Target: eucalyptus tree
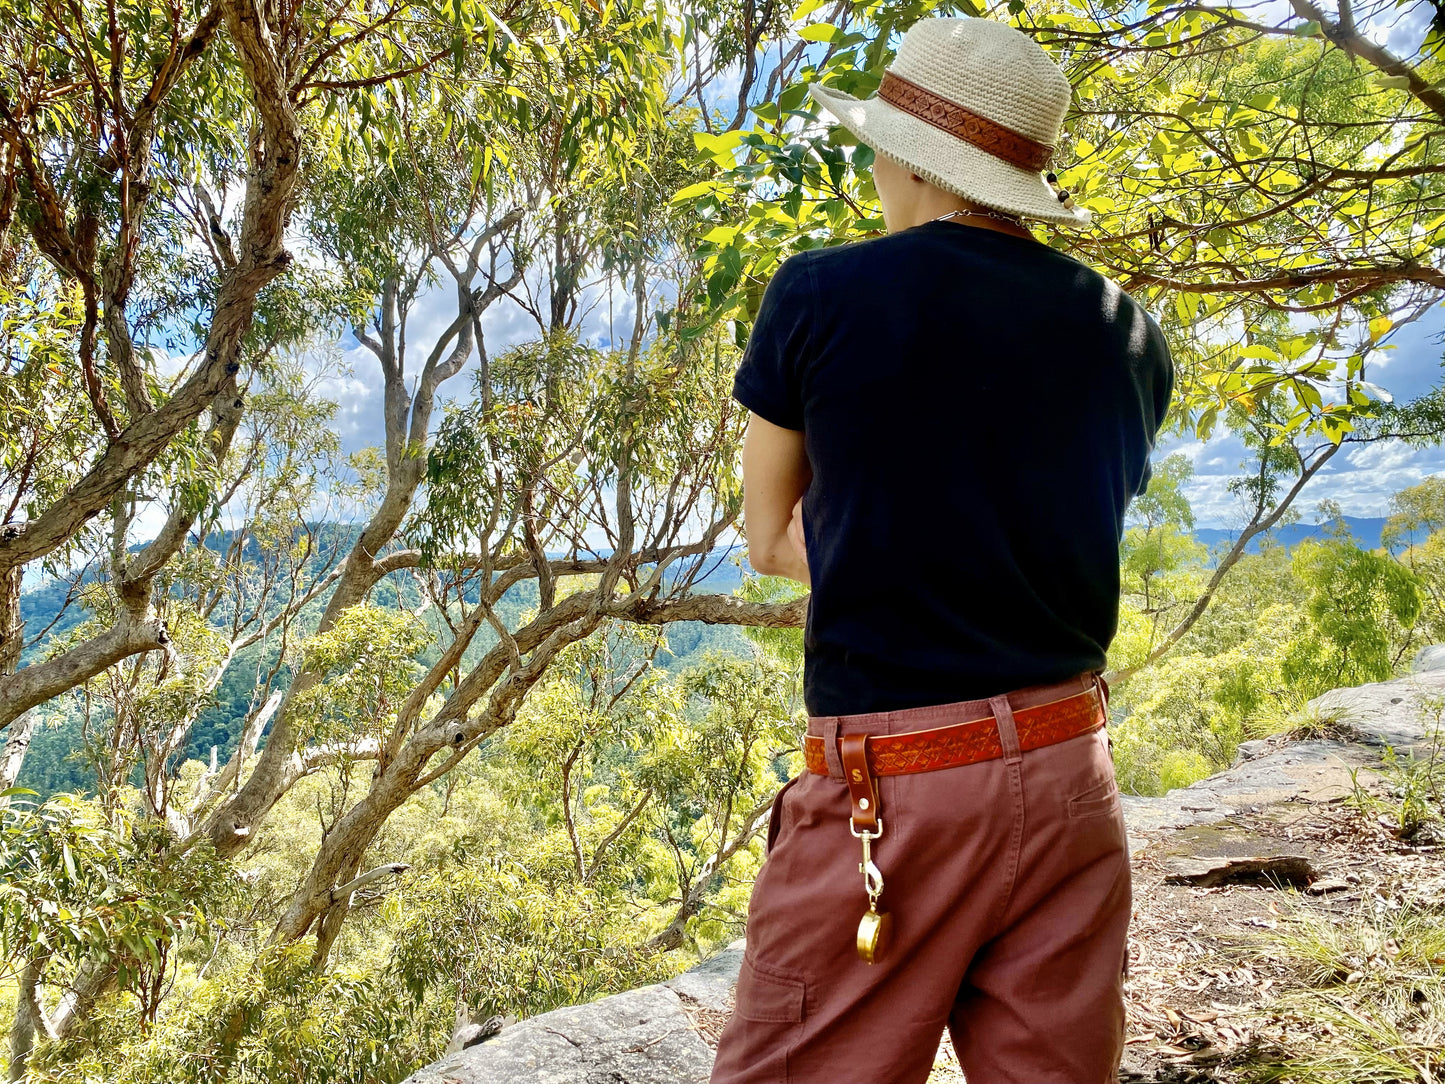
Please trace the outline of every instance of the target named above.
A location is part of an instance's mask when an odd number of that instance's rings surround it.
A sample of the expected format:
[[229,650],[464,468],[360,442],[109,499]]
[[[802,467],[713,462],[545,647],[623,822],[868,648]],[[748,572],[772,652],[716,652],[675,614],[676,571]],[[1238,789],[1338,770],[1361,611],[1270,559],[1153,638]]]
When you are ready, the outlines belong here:
[[[92,681],[123,660],[153,651],[174,662],[181,652],[165,618],[180,611],[162,593],[186,575],[163,575],[227,500],[228,464],[256,372],[281,350],[355,308],[348,286],[290,253],[308,180],[347,123],[357,127],[397,81],[471,58],[479,67],[513,40],[504,9],[452,3],[378,4],[362,0],[325,5],[247,0],[81,5],[39,0],[13,0],[0,7],[6,26],[0,48],[0,295],[6,310],[0,384],[0,729],[19,720],[1,762],[13,778],[37,717],[28,710]],[[61,575],[90,559],[96,567],[84,600],[92,619],[85,634],[20,666],[25,647],[18,591],[28,568]],[[113,955],[100,950],[74,964],[64,1005],[92,1000],[116,975]],[[354,169],[371,172],[391,151],[364,133],[346,146]],[[36,1021],[23,988],[11,1051],[28,1051]],[[148,506],[162,513],[151,541],[132,549],[137,514]],[[141,684],[161,676],[166,660],[131,667]],[[165,764],[167,737],[155,736],[148,764]],[[145,743],[134,729],[116,770]],[[70,1011],[49,1033],[58,1037],[77,1015]],[[179,711],[170,734],[184,733],[188,712]],[[162,771],[151,781],[164,813]],[[25,1057],[16,1056],[10,1074],[23,1073]]]
[[[660,743],[645,767],[646,778],[666,796],[658,805],[654,835],[664,840],[675,867],[676,904],[668,923],[646,941],[646,948],[667,950],[700,940],[699,931],[710,932],[713,943],[745,933],[747,895],[762,855],[738,861],[767,826],[777,787],[773,768],[781,751],[792,754],[786,776],[801,771],[797,715],[801,700],[796,657],[771,651],[765,648],[748,661],[715,655],[682,674],[681,693],[698,704],[702,718],[668,741]],[[786,635],[789,630],[764,626],[749,630],[750,638]]]
[[[253,0],[79,5],[40,0],[6,2],[0,93],[0,289],[15,319],[0,380],[4,520],[0,537],[0,727],[131,654],[165,649],[170,635],[153,607],[156,574],[179,551],[196,516],[219,495],[213,477],[240,424],[249,372],[272,352],[351,308],[345,286],[295,262],[285,243],[307,180],[336,108],[361,114],[397,80],[475,51],[493,52],[507,42],[500,16],[484,5],[260,2]],[[64,653],[17,669],[24,646],[18,599],[22,573],[32,565],[56,575],[126,531],[123,511],[142,493],[159,502],[167,518],[153,540],[133,554],[122,543],[106,573],[114,603],[109,625]],[[385,150],[364,139],[357,151]]]
[[[686,180],[677,150],[688,123],[665,114],[669,40],[663,10],[640,4],[594,12],[553,5],[539,9],[535,24],[512,23],[522,37],[490,79],[419,73],[365,125],[339,134],[334,169],[316,184],[316,241],[347,277],[375,292],[353,335],[382,371],[385,481],[342,566],[310,647],[302,648],[255,763],[235,793],[223,797],[191,833],[225,855],[238,854],[297,777],[292,767],[305,750],[335,743],[374,766],[367,791],[338,810],[275,932],[283,942],[315,933],[317,961],[324,961],[345,919],[373,842],[392,812],[508,724],[566,648],[617,620],[655,625],[680,620],[790,625],[801,622],[800,604],[752,604],[691,590],[741,509],[734,468],[742,414],[727,394],[736,356],[716,343],[652,336],[650,283],[692,225],[668,197]],[[630,283],[632,331],[626,350],[591,346],[577,337],[575,296],[588,269]],[[505,297],[527,297],[543,252],[551,256],[548,308],[533,307],[544,337],[491,356],[481,317]],[[424,665],[405,632],[368,603],[380,583],[409,577],[437,616]],[[391,661],[343,712],[329,711],[366,643]],[[365,136],[394,148],[390,168],[368,176],[347,168],[345,141]],[[498,604],[511,588],[534,582],[538,608],[509,624]],[[475,354],[471,395],[435,419],[442,387],[465,371]],[[439,332],[428,333],[424,300],[453,300]]]
[[1445,562],[1441,559],[1445,548],[1445,478],[1435,475],[1397,493],[1391,498],[1391,513],[1382,532],[1382,544],[1397,560],[1414,574],[1422,593],[1422,615],[1419,623],[1428,643],[1438,643],[1445,626]]
[[[79,755],[95,775],[97,800],[108,813],[117,814],[136,779],[141,811],[183,837],[189,831],[194,808],[230,788],[256,746],[277,705],[292,644],[306,630],[303,616],[334,585],[347,532],[316,518],[325,503],[320,488],[326,484],[332,504],[343,502],[361,487],[346,480],[333,429],[335,405],[315,398],[314,381],[295,363],[269,363],[255,381],[236,440],[217,472],[221,508],[207,510],[192,528],[191,543],[157,573],[155,607],[171,632],[166,651],[141,653],[116,664],[49,702],[46,712],[79,723]],[[197,792],[178,804],[177,762],[184,756],[199,716],[208,708],[223,677],[234,666],[247,668],[251,699],[230,758],[205,772]],[[81,583],[80,596],[91,616],[45,645],[48,653],[61,654],[108,624],[112,601],[99,585]],[[335,759],[332,750],[316,749],[299,759],[292,769],[304,775]]]
[[[178,123],[165,129],[178,143],[149,279],[140,315],[124,323],[163,338],[188,319],[217,342],[226,287],[261,257],[255,216],[274,227],[266,268],[288,275],[251,294],[254,321],[236,324],[226,406],[203,433],[193,414],[110,492],[104,518],[83,515],[86,475],[51,496],[78,517],[50,554],[104,553],[108,572],[86,599],[93,623],[7,680],[0,702],[11,715],[67,692],[96,705],[97,760],[113,793],[133,764],[143,771],[142,813],[180,836],[166,850],[238,858],[278,801],[319,764],[373,766],[364,794],[343,789],[325,821],[318,851],[274,929],[281,942],[316,932],[315,960],[324,962],[357,892],[393,867],[360,870],[387,817],[511,722],[532,689],[570,646],[619,621],[652,626],[682,620],[797,626],[803,602],[752,603],[693,590],[741,508],[734,468],[742,416],[727,394],[737,357],[726,343],[652,328],[658,268],[673,293],[692,289],[691,217],[668,198],[696,176],[682,159],[693,116],[666,100],[672,40],[661,7],[547,2],[502,10],[448,3],[430,15],[417,8],[241,11],[228,33],[246,46],[254,105],[233,101],[226,157]],[[184,541],[238,495],[232,470],[245,468],[239,371],[260,371],[285,347],[343,317],[381,372],[383,428],[371,508],[337,561],[288,556],[288,598],[248,607],[223,585],[247,574],[247,560],[217,561]],[[174,757],[216,678],[255,636],[284,641],[259,685],[234,755],[182,796],[172,775]],[[46,962],[23,993],[11,1046],[30,1049],[42,983],[63,986],[72,1023],[119,977],[115,954],[93,944],[89,953]],[[506,297],[523,303],[544,244],[552,259],[540,339],[491,358],[481,317]],[[576,334],[587,272],[629,284],[627,349],[592,347]],[[45,458],[87,430],[53,410],[35,412],[15,441],[16,487],[56,481]],[[85,306],[45,306],[27,309],[55,326],[49,338],[29,336],[24,375],[67,370],[66,327],[85,345]],[[156,540],[127,555],[135,511],[158,490],[166,519]],[[410,577],[430,614],[382,612],[373,595]],[[116,598],[157,629],[160,610],[172,616],[176,635],[133,642]],[[757,831],[757,818],[719,825],[719,853],[733,854]],[[472,395],[438,418],[443,391],[475,358]],[[104,415],[79,378],[47,406]],[[535,582],[537,609],[508,621],[502,596]],[[304,644],[290,636],[310,601],[324,604]],[[94,436],[101,457],[137,446],[125,428],[115,440]],[[211,81],[224,80],[238,54],[217,48]],[[116,365],[102,314],[98,372]],[[181,378],[183,390],[213,363],[204,349]],[[438,296],[454,304],[438,331],[428,318]],[[285,258],[279,230],[289,225],[303,259]],[[137,349],[132,356],[154,376],[162,361]],[[315,437],[292,431],[280,444],[300,449]],[[296,426],[317,430],[324,419],[292,412]],[[113,414],[128,425],[132,403],[117,401]],[[152,396],[175,400],[157,375]],[[218,110],[230,100],[216,92],[203,105]]]
[[[1433,443],[1445,431],[1437,392],[1413,404],[1395,404],[1369,379],[1395,328],[1418,318],[1445,293],[1445,163],[1440,33],[1433,29],[1410,55],[1394,55],[1375,40],[1398,6],[1381,0],[1329,9],[1296,0],[1289,7],[1039,0],[908,2],[868,6],[807,0],[757,44],[769,63],[744,66],[741,96],[749,108],[726,129],[697,132],[698,161],[713,171],[674,196],[712,225],[698,248],[708,274],[691,300],[696,326],[731,320],[741,338],[776,264],[792,250],[877,235],[883,226],[868,171],[874,152],[811,106],[805,86],[814,79],[862,98],[874,93],[892,57],[897,33],[922,16],[962,14],[1002,19],[1029,33],[1062,65],[1074,88],[1074,102],[1051,166],[1076,203],[1094,213],[1090,226],[1041,230],[1040,238],[1113,276],[1155,310],[1172,344],[1179,375],[1173,424],[1206,440],[1221,421],[1244,439],[1252,455],[1236,485],[1243,521],[1236,546],[1219,565],[1225,575],[1254,537],[1278,522],[1311,479],[1349,442],[1402,438]],[[1210,604],[1217,577],[1160,642],[1161,658]]]
[[[170,940],[219,895],[226,880],[207,847],[187,853],[177,845],[198,810],[233,786],[280,699],[274,692],[306,611],[335,582],[339,532],[307,525],[322,481],[340,482],[335,473],[336,438],[327,426],[333,406],[315,401],[296,367],[268,361],[257,376],[236,436],[214,476],[225,510],[204,508],[191,529],[192,542],[156,572],[154,608],[171,632],[164,651],[138,653],[99,672],[45,705],[45,712],[72,721],[78,740],[75,755],[95,774],[95,802],[8,810],[5,834],[17,847],[41,825],[53,822],[85,827],[83,859],[99,866],[86,877],[110,878],[110,888],[88,900],[73,875],[51,867],[45,850],[12,853],[6,879],[17,898],[0,966],[14,967],[19,988],[18,1010],[11,1031],[11,1077],[23,1072],[36,1032],[60,1040],[91,1011],[97,998],[116,983],[156,1003],[164,990]],[[176,770],[195,725],[227,670],[248,660],[255,685],[235,750],[223,766],[214,762],[194,786],[181,787]],[[156,902],[181,913],[166,926],[107,925],[106,910],[136,864],[149,869]],[[88,580],[83,569],[76,572],[75,595],[90,615],[47,643],[44,652],[60,658],[113,622],[115,602],[103,581]],[[336,761],[338,749],[311,748],[292,761],[298,778]],[[131,509],[119,509],[114,546],[121,549]],[[168,880],[169,873],[210,870],[204,879]],[[85,935],[76,934],[58,916],[72,912]],[[106,843],[128,835],[130,842],[106,855]],[[148,953],[144,968],[127,964],[129,956]],[[191,883],[206,886],[205,894],[186,899]],[[18,755],[4,768],[18,771]],[[44,911],[42,898],[61,910]]]
[[[276,929],[282,940],[299,938],[317,926],[317,955],[323,959],[350,905],[345,889],[356,881],[373,840],[391,813],[513,721],[528,695],[571,646],[616,621],[655,624],[684,620],[788,626],[800,621],[799,603],[755,604],[692,590],[711,565],[719,539],[740,513],[740,495],[733,470],[743,416],[726,394],[735,362],[733,355],[662,340],[626,353],[597,350],[562,334],[492,357],[472,399],[448,412],[430,456],[425,511],[416,523],[415,547],[399,547],[379,557],[372,575],[380,577],[416,569],[446,620],[436,660],[408,680],[405,696],[354,714],[349,738],[379,743],[369,789],[337,819]],[[497,607],[507,590],[529,581],[536,583],[537,607],[509,625]],[[310,738],[301,722],[314,717],[314,703],[297,698],[294,737],[274,728],[266,749],[285,750]],[[315,695],[324,697],[341,673],[313,669]],[[223,832],[237,824],[234,803],[215,818]],[[266,777],[260,762],[247,787]],[[352,622],[364,611],[360,603],[346,611]]]
[[53,1009],[41,997],[45,975],[67,962],[101,958],[120,984],[137,993],[144,1015],[152,1019],[167,988],[177,942],[202,923],[201,915],[229,891],[227,872],[206,854],[172,855],[170,861],[156,860],[165,850],[165,825],[151,818],[99,815],[95,807],[60,797],[32,810],[17,801],[0,811],[0,869],[6,889],[0,904],[0,940],[5,968],[14,968],[18,997],[9,1053],[8,1080],[23,1081],[39,1036],[54,1040],[68,1033],[81,1010],[72,990],[65,990]]

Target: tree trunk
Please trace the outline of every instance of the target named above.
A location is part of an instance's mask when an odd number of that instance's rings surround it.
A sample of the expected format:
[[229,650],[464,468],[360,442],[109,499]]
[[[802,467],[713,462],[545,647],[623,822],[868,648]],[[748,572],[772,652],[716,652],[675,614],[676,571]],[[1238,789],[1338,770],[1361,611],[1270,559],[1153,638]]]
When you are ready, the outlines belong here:
[[[14,567],[0,573],[0,677],[10,677],[17,670],[24,641],[24,624],[20,604],[22,568]],[[34,712],[28,712],[13,724],[0,755],[0,792],[14,786],[38,720]],[[0,798],[0,809],[9,805],[9,798]]]
[[25,1080],[27,1062],[34,1048],[36,1032],[45,1030],[46,1022],[39,1004],[38,990],[49,953],[43,953],[29,957],[20,977],[15,1016],[10,1033],[9,1082],[16,1084]]
[[20,609],[22,569],[17,566],[0,571],[0,676],[10,675],[17,669],[23,645],[24,624]]
[[367,849],[386,820],[413,792],[408,780],[400,779],[397,773],[388,778],[385,773],[369,793],[344,814],[317,852],[311,868],[296,889],[272,936],[280,942],[292,942],[302,937],[321,919],[317,948],[318,962],[324,962],[324,955],[334,941],[349,905],[349,895],[338,904],[333,903],[333,890],[344,878],[349,881],[359,867]]
[[[19,718],[9,729],[3,749],[0,749],[0,792],[15,786],[28,748],[39,721],[39,715],[32,710]],[[10,803],[8,798],[0,797],[0,809],[4,808]]]
[[1103,679],[1111,686],[1121,687],[1139,672],[1157,662],[1172,650],[1209,608],[1228,572],[1244,555],[1251,540],[1272,528],[1281,518],[1304,487],[1343,445],[1335,445],[1325,450],[1308,467],[1304,468],[1285,496],[1271,509],[1257,508],[1249,524],[1243,529],[1230,550],[1219,562],[1201,594],[1183,619],[1136,665],[1106,672]]
[[117,972],[114,962],[98,962],[92,959],[82,963],[68,990],[63,994],[49,1025],[49,1033],[57,1040],[64,1039],[73,1026],[84,1020],[97,1000],[111,989],[116,979]]

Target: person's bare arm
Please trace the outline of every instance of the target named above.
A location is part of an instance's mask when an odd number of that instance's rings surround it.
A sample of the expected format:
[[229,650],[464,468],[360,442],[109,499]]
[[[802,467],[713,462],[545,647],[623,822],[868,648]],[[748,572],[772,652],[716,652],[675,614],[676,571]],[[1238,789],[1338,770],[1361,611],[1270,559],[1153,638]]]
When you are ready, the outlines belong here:
[[801,524],[801,499],[812,478],[811,467],[807,458],[803,432],[779,427],[751,412],[743,446],[744,516],[750,563],[758,573],[783,576],[810,584]]

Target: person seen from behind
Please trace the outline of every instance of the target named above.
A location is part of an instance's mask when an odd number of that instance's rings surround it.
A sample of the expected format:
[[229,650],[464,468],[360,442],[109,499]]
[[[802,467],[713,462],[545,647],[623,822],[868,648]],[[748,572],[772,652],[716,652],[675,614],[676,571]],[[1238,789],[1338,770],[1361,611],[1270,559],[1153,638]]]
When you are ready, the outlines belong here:
[[743,452],[745,526],[753,568],[812,585],[805,634],[806,771],[783,787],[771,813],[767,858],[755,883],[734,1013],[719,1042],[712,1084],[925,1084],[947,1028],[969,1084],[1102,1084],[1114,1080],[1122,1051],[1131,889],[1127,841],[1106,726],[1105,652],[1118,626],[1120,544],[1126,507],[1150,480],[1150,455],[1173,391],[1173,364],[1159,325],[1113,281],[1036,238],[1021,220],[1079,226],[1089,220],[1046,171],[1072,94],[1066,77],[1030,37],[987,18],[925,18],[908,29],[875,97],[864,101],[814,83],[811,95],[875,153],[873,173],[887,234],[790,255],[770,280],[734,382],[734,397],[751,412]]

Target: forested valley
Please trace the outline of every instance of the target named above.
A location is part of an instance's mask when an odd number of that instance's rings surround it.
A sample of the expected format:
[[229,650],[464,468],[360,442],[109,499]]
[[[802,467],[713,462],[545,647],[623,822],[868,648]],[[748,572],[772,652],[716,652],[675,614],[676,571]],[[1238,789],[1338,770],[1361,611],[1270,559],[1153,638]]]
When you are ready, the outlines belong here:
[[[0,1003],[8,1007],[8,1079],[53,1082],[399,1081],[445,1047],[458,1014],[527,1016],[671,975],[741,934],[773,795],[801,767],[803,587],[747,566],[738,458],[746,417],[730,386],[767,280],[790,253],[882,232],[870,151],[807,101],[808,81],[872,95],[904,27],[941,13],[1000,18],[1030,33],[1064,68],[1075,89],[1057,172],[1092,224],[1039,230],[1039,238],[1111,276],[1156,314],[1176,358],[1177,388],[1150,490],[1133,504],[1119,561],[1124,601],[1109,664],[1115,765],[1124,791],[1155,795],[1229,766],[1241,741],[1308,725],[1306,702],[1326,689],[1403,674],[1420,647],[1445,641],[1445,476],[1398,487],[1372,531],[1325,496],[1325,481],[1362,449],[1438,449],[1445,432],[1445,390],[1393,388],[1390,351],[1445,300],[1445,20],[1429,1],[1367,4],[920,0],[654,3],[649,0],[0,0]],[[1228,530],[1198,526],[1189,444],[1229,438]],[[961,539],[934,539],[878,576],[940,576],[968,555]],[[376,405],[358,424],[347,412],[361,386]],[[1445,816],[1434,775],[1425,817]]]

